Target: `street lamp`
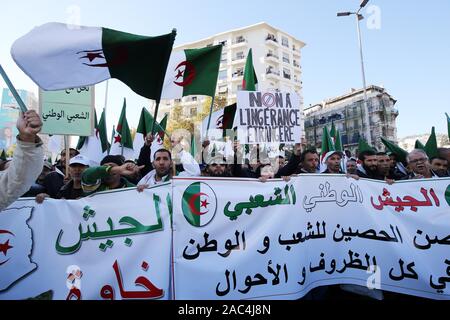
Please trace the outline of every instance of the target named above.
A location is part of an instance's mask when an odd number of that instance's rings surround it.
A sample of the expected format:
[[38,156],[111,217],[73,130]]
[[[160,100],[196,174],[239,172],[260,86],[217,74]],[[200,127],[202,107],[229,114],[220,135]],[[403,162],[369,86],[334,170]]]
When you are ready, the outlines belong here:
[[359,45],[360,56],[363,85],[363,91],[364,95],[363,104],[364,121],[366,122],[366,127],[365,134],[368,144],[371,145],[372,141],[370,131],[370,124],[367,100],[366,85],[365,74],[363,56],[361,35],[359,21],[365,18],[363,16],[360,12],[367,4],[370,0],[363,0],[361,3],[359,8],[357,12],[341,12],[337,13],[337,16],[340,17],[346,16],[355,15],[356,19]]

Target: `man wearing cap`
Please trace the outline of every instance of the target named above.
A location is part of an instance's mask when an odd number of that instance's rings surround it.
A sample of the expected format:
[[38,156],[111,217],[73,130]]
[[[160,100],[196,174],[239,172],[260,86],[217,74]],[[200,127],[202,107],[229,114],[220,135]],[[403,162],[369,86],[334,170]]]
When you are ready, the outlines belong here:
[[84,196],[84,194],[81,183],[82,174],[89,166],[89,159],[80,154],[70,159],[69,164],[69,172],[71,180],[62,187],[57,195],[57,199],[76,199],[80,198]]
[[81,183],[84,194],[90,194],[96,192],[114,189],[126,188],[131,187],[135,187],[135,185],[129,182],[124,176],[134,175],[136,170],[139,170],[145,166],[136,166],[130,163],[124,163],[123,157],[119,155],[108,155],[103,158],[101,162],[101,166],[91,167],[84,171],[81,178]]
[[343,174],[344,173],[341,169],[341,160],[344,154],[340,151],[328,151],[324,156],[322,162],[323,166],[324,166],[321,173]]
[[42,171],[42,165],[43,153],[42,142],[37,135],[40,131],[42,127],[42,122],[38,114],[34,110],[29,110],[19,116],[17,126],[19,133],[17,137],[17,146],[14,153],[14,156],[9,166],[6,170],[0,172],[0,211],[7,207],[28,190],[33,183]]

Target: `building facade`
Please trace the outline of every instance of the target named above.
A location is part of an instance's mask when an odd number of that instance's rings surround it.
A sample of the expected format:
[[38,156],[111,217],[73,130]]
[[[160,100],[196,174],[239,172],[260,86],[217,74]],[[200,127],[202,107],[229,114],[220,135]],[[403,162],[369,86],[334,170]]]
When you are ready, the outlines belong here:
[[[305,137],[308,145],[313,145],[320,148],[322,139],[323,127],[327,125],[330,130],[332,122],[341,135],[342,141],[344,148],[354,152],[357,148],[359,139],[364,136],[366,125],[362,112],[363,102],[363,89],[356,90],[352,89],[350,93],[323,101],[304,109],[305,123]],[[371,137],[373,146],[380,150],[384,150],[384,146],[381,141],[380,137],[384,137],[395,142],[397,141],[396,117],[398,116],[398,111],[395,107],[396,100],[382,87],[372,85],[366,88],[367,94]]]
[[[302,86],[301,77],[302,71],[300,66],[301,50],[306,44],[292,36],[263,22],[243,28],[228,31],[194,42],[176,47],[173,51],[206,47],[219,44],[223,44],[216,94],[227,99],[227,105],[236,102],[236,94],[242,87],[244,68],[249,49],[252,48],[253,62],[258,81],[258,91],[285,91],[296,92],[300,98],[300,109],[303,109],[303,99],[301,94]],[[183,106],[183,115],[188,118],[195,115],[205,98],[201,96],[190,96],[182,98],[184,99],[161,102],[161,114],[168,113],[177,102]]]

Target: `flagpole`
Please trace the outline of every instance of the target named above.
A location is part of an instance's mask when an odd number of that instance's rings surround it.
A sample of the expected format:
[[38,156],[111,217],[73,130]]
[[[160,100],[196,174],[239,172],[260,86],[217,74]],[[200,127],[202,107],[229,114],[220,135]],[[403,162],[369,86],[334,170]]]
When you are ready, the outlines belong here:
[[154,133],[155,125],[158,112],[159,108],[160,101],[158,100],[156,103],[153,119],[150,132],[151,132],[152,136]]
[[65,159],[66,157],[65,166],[65,179],[68,178],[69,174],[69,166],[70,158],[69,141],[69,137],[68,135],[64,135],[65,153]]
[[106,82],[105,99],[104,109],[105,115],[105,121],[106,123],[107,109],[108,95],[109,81],[108,79]]
[[[110,150],[113,145],[114,141],[115,128],[114,124],[113,127],[111,141],[111,147],[108,149],[107,154],[108,155],[110,154]],[[105,117],[106,119],[106,116]]]
[[208,140],[208,133],[210,126],[211,119],[212,113],[215,97],[214,95],[212,98],[212,100],[210,108],[208,121],[206,133],[206,137]]
[[12,83],[4,70],[0,63],[0,73],[2,76],[9,89],[13,95],[19,106],[22,112],[25,113],[27,110],[27,108],[25,104],[21,98],[20,97]]

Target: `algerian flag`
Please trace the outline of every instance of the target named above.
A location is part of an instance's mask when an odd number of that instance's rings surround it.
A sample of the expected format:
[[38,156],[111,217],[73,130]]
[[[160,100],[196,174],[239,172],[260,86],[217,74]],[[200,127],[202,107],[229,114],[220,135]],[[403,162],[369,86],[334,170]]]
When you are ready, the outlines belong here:
[[92,85],[111,78],[118,78],[138,94],[150,99],[159,100],[166,70],[175,37],[175,31],[169,34],[153,37],[142,36],[118,31],[106,28],[78,26],[52,22],[35,28],[25,35],[15,41],[11,49],[11,55],[19,67],[40,87],[45,90],[55,90]]
[[163,148],[164,148],[164,142],[165,132],[167,124],[167,121],[168,115],[166,114],[159,124],[155,123],[155,136],[151,146],[151,158],[153,161],[155,152]]
[[371,150],[376,152],[377,150],[368,144],[368,143],[365,139],[361,138],[360,138],[358,142],[358,153],[362,153],[362,152],[367,150]]
[[[234,120],[237,106],[235,102],[234,104],[224,107],[224,108],[214,112],[211,114],[210,127],[208,131],[208,136],[213,139],[220,139],[225,136],[226,130],[232,129],[234,126]],[[202,131],[204,139],[206,138],[206,134],[209,117],[208,115],[202,122]]]
[[33,246],[33,237],[32,230],[26,222],[31,219],[32,207],[25,207],[18,203],[14,203],[7,208],[1,211],[0,218],[0,291],[5,290],[18,280],[24,277],[38,267],[37,264],[30,260]]
[[[140,151],[144,144],[146,135],[151,131],[151,127],[153,123],[153,117],[148,111],[145,107],[142,107],[141,113],[138,125],[135,136],[133,142],[134,156],[135,160],[139,158]],[[155,131],[161,131],[160,125],[155,121]],[[163,131],[166,129],[164,127]]]
[[3,149],[0,155],[0,160],[6,161],[7,160],[5,150]]
[[199,227],[207,225],[213,218],[216,212],[217,206],[217,199],[213,189],[207,184],[203,182],[194,182],[186,188],[183,194],[182,201],[182,210],[185,218],[192,226]]
[[242,90],[251,91],[256,91],[256,84],[258,83],[256,73],[254,69],[252,57],[252,49],[250,48],[247,56],[246,63],[244,71],[244,75],[242,85]]
[[321,157],[323,158],[327,152],[336,150],[332,140],[327,127],[328,126],[324,126],[323,129],[322,139],[321,152]]
[[343,148],[341,136],[339,130],[336,130],[334,138],[335,150],[338,151],[343,151]]
[[438,149],[436,136],[435,132],[435,128],[433,125],[432,129],[431,134],[424,147],[424,149],[429,159],[431,159],[438,156]]
[[108,139],[106,129],[105,112],[103,109],[99,123],[97,125],[97,117],[95,120],[95,131],[93,136],[87,137],[80,137],[79,144],[83,141],[81,148],[77,147],[82,155],[86,156],[92,163],[92,165],[98,165],[101,161],[107,154],[107,152],[110,146]]
[[127,159],[134,159],[133,142],[131,136],[131,134],[126,117],[126,100],[124,97],[124,102],[118,124],[116,128],[114,136],[114,140],[110,150],[110,155],[123,155]]
[[190,95],[202,95],[214,97],[216,88],[219,68],[222,49],[222,45],[218,45],[199,49],[187,49],[180,51],[173,51],[170,57],[169,63],[166,72],[161,99],[175,99]]

